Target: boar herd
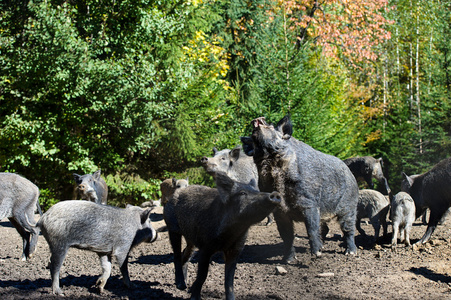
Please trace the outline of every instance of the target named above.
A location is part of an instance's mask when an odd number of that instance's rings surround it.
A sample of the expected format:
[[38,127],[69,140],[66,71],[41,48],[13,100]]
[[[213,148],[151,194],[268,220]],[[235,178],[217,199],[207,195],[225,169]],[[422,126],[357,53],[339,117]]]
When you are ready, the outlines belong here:
[[[342,160],[319,151],[293,137],[293,126],[288,115],[275,125],[267,123],[263,117],[253,119],[251,136],[241,137],[241,146],[219,151],[214,147],[212,157],[202,157],[201,163],[207,173],[215,178],[216,188],[188,184],[188,179],[168,179],[161,184],[163,215],[173,252],[176,288],[187,289],[186,283],[188,264],[196,248],[198,255],[197,276],[190,289],[191,299],[200,299],[202,287],[207,277],[211,256],[217,252],[222,252],[225,260],[224,282],[226,299],[234,299],[234,281],[237,262],[245,244],[249,228],[268,217],[267,226],[274,220],[283,243],[283,261],[290,264],[296,260],[294,244],[294,222],[305,222],[311,254],[319,257],[332,220],[338,221],[343,235],[345,254],[356,254],[355,229],[362,235],[367,236],[360,225],[362,218],[368,218],[374,229],[374,242],[378,241],[381,225],[384,237],[388,237],[387,218],[391,219],[393,227],[391,246],[396,248],[399,231],[401,242],[410,245],[410,230],[414,221],[429,208],[430,215],[425,235],[416,243],[426,243],[451,205],[451,158],[443,160],[424,174],[404,176],[400,192],[394,196],[382,171],[383,161],[369,156]],[[108,188],[99,171],[84,175],[73,174],[81,200],[60,201],[42,215],[39,205],[39,188],[30,181],[16,174],[0,173],[0,219],[7,217],[23,238],[22,261],[31,258],[36,249],[39,233],[43,235],[49,246],[51,254],[49,265],[53,294],[64,295],[59,285],[60,268],[70,247],[91,250],[99,255],[102,273],[96,284],[101,293],[111,273],[112,256],[118,262],[125,286],[132,287],[128,271],[128,257],[132,248],[143,242],[151,243],[157,239],[157,231],[153,228],[149,218],[152,209],[130,206],[124,209],[107,205]],[[382,185],[384,195],[374,189],[373,177]],[[357,181],[362,179],[367,183],[369,189],[360,190]],[[34,219],[36,208],[41,216],[37,223]],[[182,236],[186,247],[182,250]]]

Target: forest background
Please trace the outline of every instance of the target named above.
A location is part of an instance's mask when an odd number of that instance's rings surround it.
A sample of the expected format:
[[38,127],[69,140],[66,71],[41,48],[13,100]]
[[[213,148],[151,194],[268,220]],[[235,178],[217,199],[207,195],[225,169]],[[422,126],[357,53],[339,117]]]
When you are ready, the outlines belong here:
[[270,122],[276,122],[289,112],[294,125],[294,136],[317,149],[340,158],[369,155],[384,158],[384,170],[394,193],[398,191],[402,172],[414,174],[426,171],[443,158],[448,158],[451,148],[451,0],[293,0],[241,0],[110,0],[11,0],[0,2],[0,172],[18,172],[38,185],[41,191],[41,204],[46,208],[59,200],[73,197],[73,173],[92,173],[100,167],[110,189],[109,204],[120,205],[159,198],[159,185],[166,177],[188,178],[191,184],[213,184],[200,166],[200,157],[211,156],[211,148],[232,148],[240,144],[239,137],[251,134],[250,120],[263,115]]

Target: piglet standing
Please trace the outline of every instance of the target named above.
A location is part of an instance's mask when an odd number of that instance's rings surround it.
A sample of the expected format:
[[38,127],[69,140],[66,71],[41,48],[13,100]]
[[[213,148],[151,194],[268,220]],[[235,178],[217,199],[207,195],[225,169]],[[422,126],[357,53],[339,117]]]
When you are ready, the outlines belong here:
[[108,190],[107,184],[103,178],[101,178],[101,170],[98,170],[92,174],[78,175],[80,174],[73,173],[74,179],[77,185],[77,189],[81,196],[81,199],[85,200],[89,200],[99,204],[107,204]]
[[69,200],[54,204],[41,218],[37,224],[49,245],[51,253],[50,266],[53,294],[63,295],[59,285],[59,275],[61,266],[70,247],[89,250],[98,253],[103,271],[97,282],[101,294],[111,273],[111,257],[115,256],[122,274],[124,283],[127,287],[131,287],[128,270],[128,258],[131,248],[143,242],[152,242],[156,239],[157,235],[149,220],[151,209],[144,209],[134,206],[129,206],[123,209],[105,205],[99,205],[89,201],[77,200]]
[[10,173],[0,173],[0,220],[7,217],[21,236],[23,241],[23,247],[22,260],[24,261],[30,258],[36,249],[39,232],[35,227],[34,214],[36,207],[40,210],[38,199],[40,194],[38,187],[27,179],[16,174]]
[[[210,260],[212,255],[219,251],[224,252],[225,262],[225,284],[226,300],[234,299],[233,283],[238,257],[244,247],[249,227],[265,218],[281,201],[280,194],[276,192],[268,193],[260,192],[254,188],[255,183],[245,184],[234,181],[225,174],[221,172],[216,174],[216,189],[197,185],[193,185],[177,190],[164,208],[164,219],[167,225],[170,240],[174,255],[175,276],[177,289],[186,289],[187,264],[190,259],[195,246],[199,248],[199,259],[197,277],[191,288],[191,299],[201,299],[201,289],[207,277]],[[182,254],[181,248],[183,235],[187,245]]]
[[405,243],[406,246],[410,246],[410,231],[415,220],[415,206],[414,201],[410,195],[404,192],[400,192],[395,195],[392,201],[391,205],[390,214],[392,220],[393,230],[392,242],[391,243],[392,248],[396,248],[397,242],[398,233],[400,230],[400,241]]

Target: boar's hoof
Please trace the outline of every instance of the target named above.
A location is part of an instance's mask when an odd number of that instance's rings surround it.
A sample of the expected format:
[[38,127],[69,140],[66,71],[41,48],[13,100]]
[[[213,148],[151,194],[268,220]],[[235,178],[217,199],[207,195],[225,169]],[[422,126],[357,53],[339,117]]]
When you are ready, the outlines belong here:
[[348,249],[347,251],[346,249],[345,255],[356,255],[357,253],[356,252],[358,251],[354,250],[353,251]]
[[53,289],[53,294],[60,296],[64,296],[63,292],[62,292],[61,288],[57,288]]
[[287,264],[295,264],[297,260],[297,259],[295,255],[291,255],[287,257],[284,257],[282,261]]
[[314,253],[314,255],[316,258],[320,258],[322,256],[322,252],[321,251],[317,251],[319,252]]
[[177,289],[181,290],[185,290],[187,287],[185,283],[180,283],[176,285]]

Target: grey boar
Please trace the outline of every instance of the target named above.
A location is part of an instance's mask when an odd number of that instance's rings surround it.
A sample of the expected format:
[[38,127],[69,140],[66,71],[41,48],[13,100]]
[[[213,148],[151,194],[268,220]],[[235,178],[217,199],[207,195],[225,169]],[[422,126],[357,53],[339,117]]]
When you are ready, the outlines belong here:
[[430,170],[422,174],[409,176],[403,173],[404,178],[401,184],[401,190],[408,193],[414,200],[416,211],[416,219],[423,214],[428,207],[430,211],[430,213],[427,230],[421,239],[416,244],[423,244],[428,242],[439,222],[451,205],[451,158],[448,158],[441,161]]
[[386,237],[388,233],[387,228],[387,215],[389,211],[390,205],[389,201],[384,195],[377,191],[368,189],[364,189],[359,191],[359,200],[357,206],[356,228],[361,235],[366,235],[360,224],[362,218],[369,218],[375,232],[374,241],[378,240],[381,224],[383,229],[383,236]]
[[149,220],[151,209],[144,209],[134,206],[129,206],[123,209],[105,205],[99,205],[90,201],[76,200],[69,200],[60,202],[52,206],[40,219],[37,224],[46,240],[51,252],[50,264],[49,264],[52,281],[52,287],[53,293],[59,295],[63,294],[59,284],[60,269],[70,246],[95,252],[99,255],[103,273],[98,279],[96,283],[101,294],[111,273],[111,260],[113,255],[119,264],[124,284],[128,287],[132,287],[128,271],[128,256],[133,247],[143,242],[152,242],[156,239],[157,235]]
[[[219,172],[224,172],[232,179],[239,182],[245,183],[250,182],[253,178],[257,189],[258,187],[258,171],[252,157],[248,156],[242,151],[241,147],[236,147],[233,149],[224,149],[220,151],[213,147],[213,157],[208,157],[204,156],[201,160],[202,165],[206,172],[215,178],[216,174]],[[269,225],[274,221],[271,213],[267,219],[266,225]]]
[[189,185],[189,182],[188,177],[185,179],[176,179],[174,178],[170,179],[166,179],[160,184],[161,198],[161,205],[163,206],[167,203],[174,193],[176,189],[181,188],[183,188]]
[[383,166],[383,161],[381,157],[377,159],[368,155],[363,157],[354,157],[344,160],[345,164],[349,167],[351,171],[357,180],[363,179],[368,185],[369,189],[374,189],[373,178],[383,185],[384,188],[387,195],[391,194],[391,190],[389,187],[387,179],[384,176],[382,168]]
[[39,232],[35,227],[34,214],[36,207],[41,213],[38,199],[40,194],[38,187],[27,179],[16,174],[10,173],[0,173],[0,220],[7,217],[21,236],[23,241],[23,250],[21,258],[24,261],[31,258],[36,249]]
[[339,159],[316,150],[310,146],[292,137],[293,128],[289,116],[285,116],[276,126],[268,125],[263,117],[258,118],[252,121],[253,132],[251,137],[242,137],[243,148],[247,155],[251,155],[256,163],[259,175],[259,186],[261,191],[278,191],[284,199],[287,206],[283,209],[275,209],[274,216],[277,227],[285,246],[283,260],[288,263],[295,261],[295,254],[293,245],[294,237],[293,221],[304,221],[308,235],[312,255],[320,256],[322,246],[321,233],[324,237],[324,232],[320,232],[320,224],[324,224],[333,218],[337,217],[346,243],[346,254],[356,254],[356,248],[354,238],[355,232],[356,210],[358,199],[358,188],[356,180],[347,166]]
[[[216,174],[216,188],[193,185],[177,190],[164,208],[164,219],[166,223],[172,248],[174,253],[175,280],[177,288],[182,290],[186,288],[187,264],[190,259],[195,246],[199,248],[199,257],[197,277],[191,288],[191,299],[200,299],[202,286],[206,279],[211,257],[216,252],[223,252],[225,260],[225,285],[226,299],[234,299],[233,281],[239,255],[244,247],[249,227],[265,218],[282,200],[279,193],[275,192],[269,193],[260,192],[254,188],[255,183],[245,184],[234,181],[224,173],[220,172]],[[187,245],[182,254],[181,249],[183,235]]]
[[101,178],[101,171],[100,169],[93,173],[94,174],[89,174],[81,175],[74,173],[73,174],[74,179],[77,185],[77,188],[81,196],[81,199],[86,200],[92,201],[98,204],[107,204],[108,190],[107,184],[103,178]]
[[392,222],[393,230],[393,234],[391,244],[392,248],[395,248],[397,244],[397,237],[400,229],[400,241],[405,243],[406,246],[410,246],[410,231],[415,220],[415,206],[414,201],[410,195],[404,192],[398,192],[394,197],[391,204],[390,214]]

